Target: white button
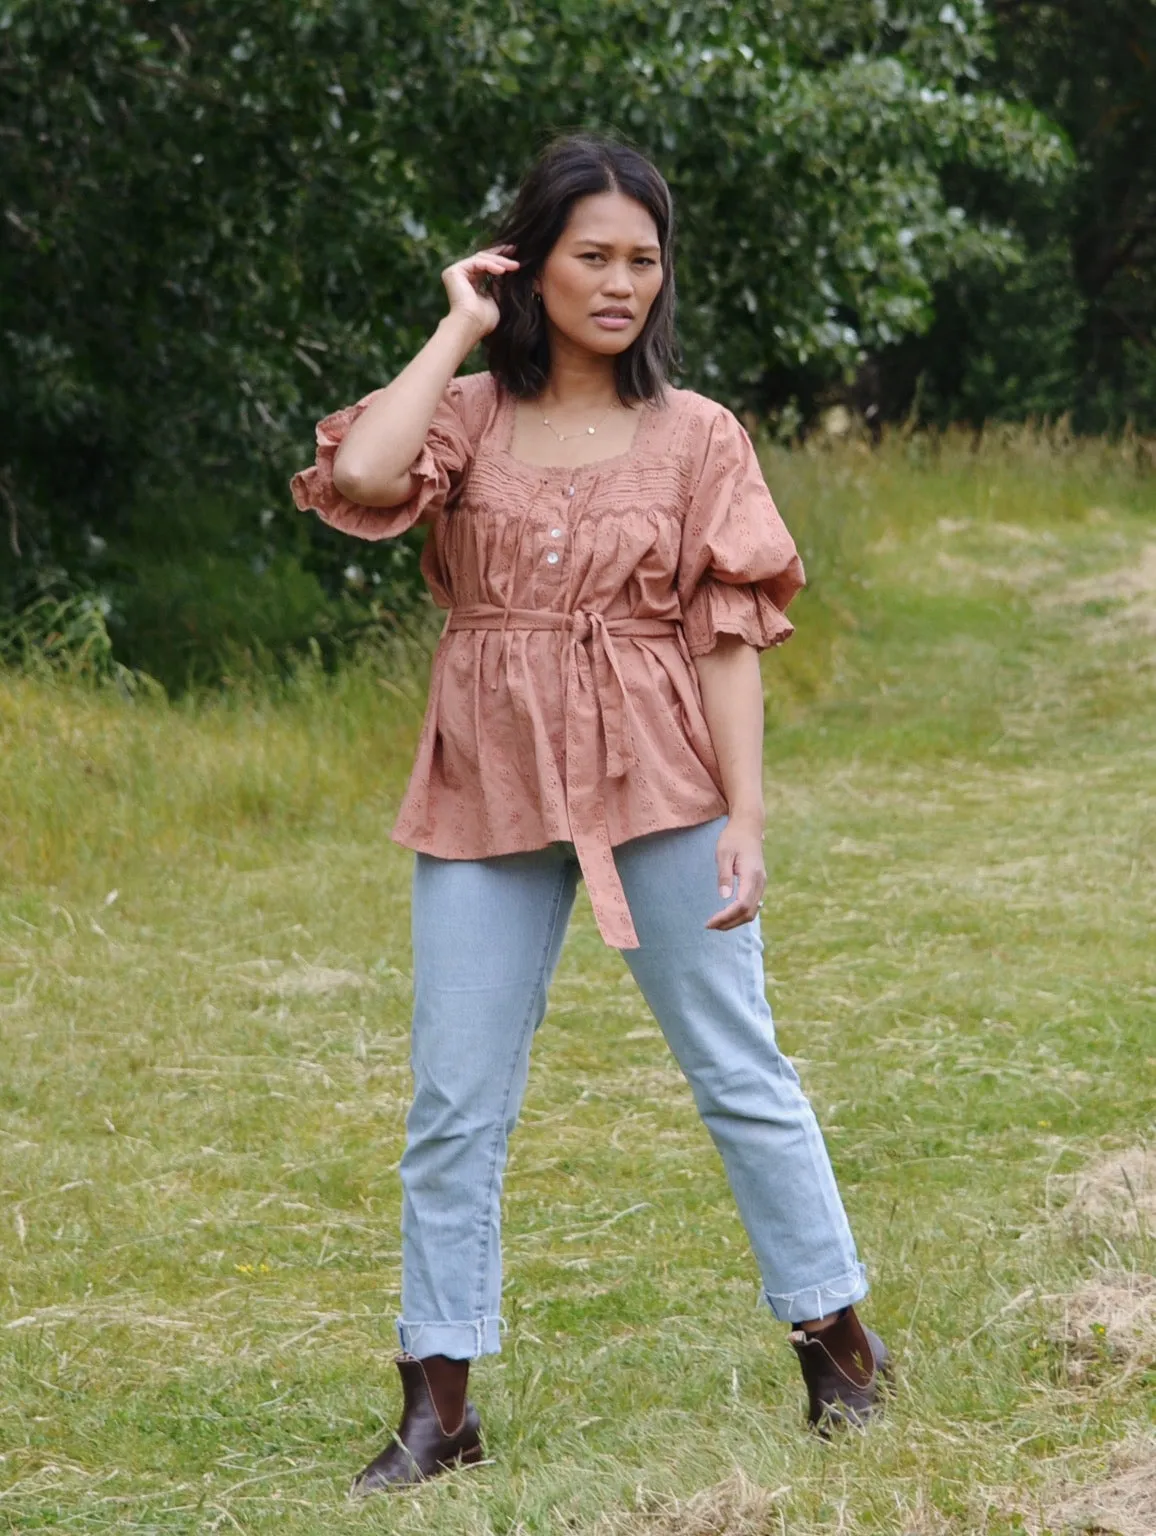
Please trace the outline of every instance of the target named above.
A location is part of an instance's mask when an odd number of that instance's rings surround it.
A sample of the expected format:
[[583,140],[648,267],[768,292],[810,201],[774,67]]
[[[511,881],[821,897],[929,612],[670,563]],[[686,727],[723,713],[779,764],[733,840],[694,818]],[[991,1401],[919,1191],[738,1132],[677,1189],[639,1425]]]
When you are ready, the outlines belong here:
[[551,530],[551,537],[558,538],[563,536],[563,528],[555,528]]
[[574,485],[570,485],[567,490],[568,496],[574,496],[576,492],[576,489]]
[[546,559],[549,564],[557,564],[561,556],[556,552],[552,551],[547,554]]

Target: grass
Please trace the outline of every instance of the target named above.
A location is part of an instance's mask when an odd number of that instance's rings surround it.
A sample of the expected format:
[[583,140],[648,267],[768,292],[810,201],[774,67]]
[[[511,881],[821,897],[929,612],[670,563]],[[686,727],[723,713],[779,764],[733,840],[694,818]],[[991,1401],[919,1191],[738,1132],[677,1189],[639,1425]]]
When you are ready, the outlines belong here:
[[1142,1304],[1156,1272],[1156,1030],[1151,938],[1156,909],[1156,583],[1151,582],[1155,497],[1133,449],[1020,434],[973,449],[961,439],[771,457],[767,470],[814,575],[791,646],[767,656],[768,984],[780,1031],[818,1107],[874,1287],[868,1314],[899,1355],[902,1389],[885,1423],[830,1450],[803,1436],[796,1366],[768,1313],[714,1151],[619,956],[601,946],[582,896],[543,1029],[507,1184],[506,1349],[475,1372],[493,1465],[410,1496],[349,1506],[344,1488],[396,1417],[397,1169],[407,1088],[409,855],[387,839],[422,715],[421,651],[325,678],[307,667],[276,696],[255,686],[179,705],[15,673],[0,677],[0,1239],[5,1285],[0,1313],[0,1525],[21,1532],[417,1533],[941,1536],[1100,1529],[1152,1536],[1155,1358]]

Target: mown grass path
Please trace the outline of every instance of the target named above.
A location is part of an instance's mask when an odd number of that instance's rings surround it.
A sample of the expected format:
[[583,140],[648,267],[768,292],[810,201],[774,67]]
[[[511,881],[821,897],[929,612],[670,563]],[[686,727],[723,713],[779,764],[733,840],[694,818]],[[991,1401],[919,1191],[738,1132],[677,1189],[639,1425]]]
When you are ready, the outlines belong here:
[[781,712],[768,735],[768,980],[780,1032],[819,1108],[874,1289],[868,1313],[899,1354],[902,1388],[886,1423],[831,1450],[804,1437],[795,1361],[756,1295],[756,1276],[715,1155],[624,965],[598,942],[584,897],[567,943],[507,1180],[507,1349],[475,1374],[494,1464],[413,1497],[349,1506],[346,1481],[396,1417],[397,1170],[407,1090],[409,856],[385,837],[417,721],[413,692],[207,715],[106,701],[22,680],[0,681],[8,873],[0,890],[0,1361],[0,1525],[21,1532],[707,1532],[990,1533],[1045,1529],[1078,1484],[1110,1481],[1116,1447],[1132,1467],[1154,1433],[1152,1339],[1123,1352],[1104,1329],[1064,1341],[1063,1298],[1110,1272],[1156,1272],[1147,1191],[1071,1211],[1077,1173],[1156,1136],[1156,522],[1112,505],[1054,519],[990,501],[983,509],[876,527],[857,574],[856,633],[830,652],[835,673],[812,704]]

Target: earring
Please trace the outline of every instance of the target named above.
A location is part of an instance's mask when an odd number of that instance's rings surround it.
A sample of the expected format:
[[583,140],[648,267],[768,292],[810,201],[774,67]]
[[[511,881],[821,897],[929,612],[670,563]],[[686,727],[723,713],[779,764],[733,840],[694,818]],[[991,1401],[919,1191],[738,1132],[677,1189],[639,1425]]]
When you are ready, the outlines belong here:
[[537,303],[541,304],[542,300],[541,293],[535,289],[534,294],[534,298]]

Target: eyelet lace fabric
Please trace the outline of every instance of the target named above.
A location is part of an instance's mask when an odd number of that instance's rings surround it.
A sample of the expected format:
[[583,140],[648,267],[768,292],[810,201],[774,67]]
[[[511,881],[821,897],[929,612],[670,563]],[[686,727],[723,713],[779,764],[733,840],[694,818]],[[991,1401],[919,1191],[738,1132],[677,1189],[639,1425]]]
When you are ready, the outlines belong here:
[[510,455],[514,403],[486,372],[454,379],[439,404],[422,451],[412,467],[413,494],[389,510],[351,503],[333,485],[333,461],[342,440],[374,394],[319,421],[315,463],[292,477],[294,504],[363,540],[394,537],[421,522],[429,527],[420,567],[435,603],[449,611],[433,662],[427,708],[413,768],[391,835],[402,846],[444,858],[475,859],[573,841],[603,940],[616,948],[637,948],[637,937],[615,866],[612,847],[642,834],[702,823],[727,811],[693,659],[711,651],[720,633],[734,634],[759,649],[782,643],[794,630],[783,612],[804,582],[802,563],[764,482],[750,439],[731,411],[693,391],[670,389],[662,407],[646,406],[628,452],[579,468],[529,465]]

